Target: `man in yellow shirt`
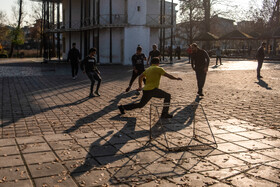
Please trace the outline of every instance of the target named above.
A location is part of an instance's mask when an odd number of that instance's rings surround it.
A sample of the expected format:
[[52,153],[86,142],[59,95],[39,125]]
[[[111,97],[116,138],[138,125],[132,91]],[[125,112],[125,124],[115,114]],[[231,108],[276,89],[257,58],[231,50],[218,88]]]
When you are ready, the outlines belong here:
[[152,97],[160,98],[164,98],[164,104],[167,104],[166,105],[163,109],[162,113],[161,118],[172,118],[173,116],[168,113],[171,95],[163,90],[159,89],[160,79],[162,75],[169,78],[169,79],[178,80],[182,80],[181,78],[177,78],[167,73],[163,68],[159,67],[159,62],[160,62],[159,58],[156,57],[152,59],[151,63],[152,65],[141,74],[139,78],[139,86],[138,91],[142,90],[142,83],[144,78],[146,77],[146,83],[143,89],[143,95],[140,102],[138,103],[134,103],[126,105],[122,105],[118,106],[119,110],[120,110],[121,114],[125,114],[125,110],[132,110],[136,108],[141,108],[145,106],[149,101]]

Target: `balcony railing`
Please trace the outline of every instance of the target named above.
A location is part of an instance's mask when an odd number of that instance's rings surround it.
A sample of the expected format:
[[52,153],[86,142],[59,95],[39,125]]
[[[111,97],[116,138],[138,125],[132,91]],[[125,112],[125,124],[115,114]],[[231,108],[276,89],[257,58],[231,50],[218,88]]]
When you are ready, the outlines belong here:
[[[171,23],[172,17],[171,15],[167,15],[161,16],[158,14],[149,14],[148,16],[147,14],[146,20],[147,18],[146,22],[147,26],[154,27],[171,27],[172,25],[172,21]],[[176,23],[176,18],[174,15],[173,22],[175,26]]]
[[104,15],[100,15],[99,18],[99,25],[98,22],[98,17],[89,17],[85,18],[82,20],[71,20],[71,29],[70,26],[70,21],[66,22],[60,23],[60,28],[57,27],[57,24],[52,24],[50,23],[48,31],[54,32],[57,31],[76,30],[87,29],[87,28],[114,27],[118,27],[123,26],[127,24],[127,15],[121,14],[113,14],[112,16],[112,20],[110,20],[110,15],[108,14]]

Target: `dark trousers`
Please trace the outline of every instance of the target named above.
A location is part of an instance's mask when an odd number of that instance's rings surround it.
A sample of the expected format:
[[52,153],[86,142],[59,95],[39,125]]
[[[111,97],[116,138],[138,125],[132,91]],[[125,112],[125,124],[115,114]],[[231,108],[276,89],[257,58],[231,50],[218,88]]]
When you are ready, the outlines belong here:
[[197,85],[198,87],[198,93],[202,93],[203,92],[203,88],[205,83],[207,72],[204,72],[204,70],[196,70]]
[[126,110],[132,110],[137,108],[141,108],[145,106],[149,101],[152,97],[159,98],[164,98],[164,104],[168,104],[168,106],[163,107],[162,115],[163,114],[168,114],[170,101],[171,97],[172,96],[168,93],[160,89],[156,88],[152,90],[143,90],[143,95],[139,103],[134,103],[122,106]]
[[97,88],[96,86],[96,91],[97,93],[100,87],[101,81],[102,80],[100,74],[94,71],[90,71],[92,72],[86,72],[87,75],[91,82],[90,93],[91,93],[93,92],[93,88],[95,83],[95,80],[98,81]]
[[[132,73],[132,75],[129,85],[131,87],[136,78],[144,72],[146,70],[138,70],[136,74],[134,70]],[[145,84],[146,79],[144,77],[143,81]]]
[[216,65],[218,65],[218,59],[220,62],[220,64],[222,64],[221,61],[221,56],[217,56],[216,59]]
[[75,77],[78,73],[79,66],[78,68],[78,62],[71,62],[72,76],[73,77]]
[[260,76],[260,72],[263,64],[263,60],[262,59],[258,59],[258,63],[257,72],[257,76]]

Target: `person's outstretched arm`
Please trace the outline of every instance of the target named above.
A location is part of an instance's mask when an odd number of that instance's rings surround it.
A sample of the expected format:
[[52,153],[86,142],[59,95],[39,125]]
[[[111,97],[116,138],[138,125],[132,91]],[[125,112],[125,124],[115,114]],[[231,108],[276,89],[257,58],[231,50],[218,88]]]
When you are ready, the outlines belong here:
[[166,73],[162,76],[168,77],[169,79],[176,80],[182,80],[182,79],[178,77],[178,78],[173,76],[173,75]]

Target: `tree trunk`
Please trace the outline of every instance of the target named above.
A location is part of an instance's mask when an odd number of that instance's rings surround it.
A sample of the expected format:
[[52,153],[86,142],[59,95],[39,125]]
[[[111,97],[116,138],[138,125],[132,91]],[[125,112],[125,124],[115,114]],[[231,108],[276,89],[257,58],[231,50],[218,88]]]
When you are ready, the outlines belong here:
[[[21,25],[22,19],[22,10],[23,0],[19,0],[19,16],[17,25],[17,29],[19,30]],[[11,43],[11,47],[9,57],[11,58],[13,55],[13,53],[15,45],[13,41]],[[15,36],[14,37],[14,41],[17,41],[19,32],[16,32]]]
[[190,11],[189,17],[190,21],[189,19],[190,26],[189,31],[189,39],[191,45],[193,42],[193,19],[192,21],[193,17],[192,13],[193,15],[193,10],[191,6]]

